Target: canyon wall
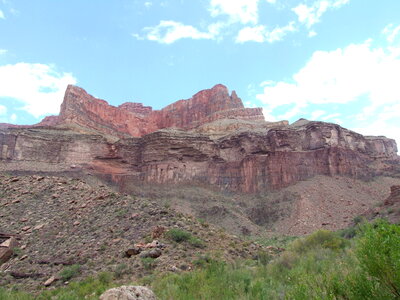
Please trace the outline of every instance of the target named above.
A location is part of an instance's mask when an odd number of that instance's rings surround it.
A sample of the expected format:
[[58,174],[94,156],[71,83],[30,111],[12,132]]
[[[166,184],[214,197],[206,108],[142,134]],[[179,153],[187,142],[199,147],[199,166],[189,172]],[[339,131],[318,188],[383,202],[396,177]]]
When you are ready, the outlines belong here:
[[125,103],[116,108],[105,101],[97,99],[87,94],[83,89],[73,86],[68,86],[59,116],[48,117],[35,126],[25,127],[6,126],[0,127],[0,166],[4,170],[23,162],[26,169],[44,170],[50,166],[56,169],[58,165],[70,165],[80,170],[109,177],[123,186],[147,183],[169,184],[190,183],[213,185],[223,189],[250,193],[281,188],[316,175],[341,175],[356,178],[367,178],[399,172],[399,160],[395,141],[384,137],[366,137],[335,124],[312,121],[302,119],[290,125],[285,121],[274,123],[265,122],[260,108],[246,109],[234,91],[230,96],[227,87],[217,85],[211,89],[201,91],[188,100],[180,100],[158,111],[138,103]]
[[169,184],[186,183],[210,184],[225,189],[244,192],[255,192],[271,189],[278,189],[319,174],[331,176],[338,175],[350,176],[354,178],[368,178],[385,173],[397,160],[396,145],[393,140],[380,138],[375,139],[367,138],[336,125],[318,122],[310,122],[305,126],[294,128],[289,126],[284,129],[273,129],[263,132],[243,132],[217,139],[211,139],[208,135],[178,130],[162,130],[137,138],[120,139],[116,142],[110,142],[99,135],[79,134],[69,131],[42,129],[0,129],[0,159],[4,161],[28,161],[36,163],[64,163],[76,165],[97,174],[109,174],[118,183],[125,185],[147,183]]

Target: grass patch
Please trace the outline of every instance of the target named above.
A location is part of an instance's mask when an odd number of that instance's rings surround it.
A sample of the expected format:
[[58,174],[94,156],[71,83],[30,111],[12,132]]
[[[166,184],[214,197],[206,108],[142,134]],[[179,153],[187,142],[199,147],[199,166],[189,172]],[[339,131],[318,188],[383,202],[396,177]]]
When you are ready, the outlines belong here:
[[62,287],[52,290],[42,291],[36,295],[20,291],[12,290],[7,290],[3,288],[0,288],[0,300],[48,300],[52,299],[63,300],[78,300],[82,299],[97,300],[104,291],[115,286],[116,285],[112,282],[113,276],[109,273],[101,273],[96,277],[90,277],[78,282],[72,282],[66,287]]
[[145,270],[151,270],[155,268],[157,264],[157,262],[155,258],[147,257],[145,258],[141,258],[141,261],[143,266]]
[[190,233],[184,230],[178,229],[170,229],[170,230],[166,232],[166,237],[169,239],[178,243],[181,243],[186,242],[194,247],[201,248],[205,246],[203,241],[199,238],[195,237]]
[[81,269],[81,266],[77,264],[71,266],[65,267],[63,269],[59,274],[62,280],[64,281],[68,281],[74,277],[78,275]]

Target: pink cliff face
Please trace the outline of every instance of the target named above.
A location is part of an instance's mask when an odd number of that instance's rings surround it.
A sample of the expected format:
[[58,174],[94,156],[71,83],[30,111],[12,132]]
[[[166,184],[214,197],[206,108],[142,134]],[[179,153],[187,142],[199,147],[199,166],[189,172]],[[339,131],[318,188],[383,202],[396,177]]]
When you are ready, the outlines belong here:
[[178,101],[160,110],[154,112],[150,106],[144,106],[140,103],[125,103],[117,107],[109,105],[106,101],[95,98],[79,87],[72,86],[68,86],[61,109],[59,120],[61,124],[73,123],[102,132],[119,136],[129,136],[139,137],[160,129],[173,127],[183,129],[192,129],[204,124],[218,119],[227,118],[247,119],[256,120],[264,120],[261,109],[250,109],[244,108],[241,99],[237,97],[235,91],[229,96],[228,89],[222,85],[217,85],[210,89],[201,91],[193,96],[191,99]]

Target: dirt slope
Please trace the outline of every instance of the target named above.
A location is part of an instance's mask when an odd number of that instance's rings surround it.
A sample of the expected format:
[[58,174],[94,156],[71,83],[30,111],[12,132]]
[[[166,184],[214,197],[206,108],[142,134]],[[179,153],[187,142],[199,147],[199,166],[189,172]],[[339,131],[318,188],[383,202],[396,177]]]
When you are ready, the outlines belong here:
[[[18,239],[19,244],[12,259],[0,266],[0,285],[16,284],[21,285],[26,289],[34,289],[52,276],[59,277],[61,271],[73,264],[80,264],[79,274],[73,274],[80,278],[102,271],[116,272],[121,276],[138,278],[153,270],[178,272],[191,269],[195,261],[205,255],[217,256],[227,261],[239,258],[254,258],[262,247],[252,243],[243,242],[237,237],[231,236],[213,226],[196,221],[193,217],[176,212],[171,209],[141,197],[135,197],[115,192],[107,186],[85,180],[61,177],[41,176],[16,176],[0,175],[0,233],[14,234]],[[174,242],[164,234],[154,238],[164,245],[161,249],[161,256],[153,260],[144,260],[138,255],[134,255],[130,258],[124,257],[125,251],[138,243],[148,243],[153,241],[152,234],[157,226],[166,231],[175,228],[189,232],[196,242]],[[59,280],[55,285],[63,283]]]

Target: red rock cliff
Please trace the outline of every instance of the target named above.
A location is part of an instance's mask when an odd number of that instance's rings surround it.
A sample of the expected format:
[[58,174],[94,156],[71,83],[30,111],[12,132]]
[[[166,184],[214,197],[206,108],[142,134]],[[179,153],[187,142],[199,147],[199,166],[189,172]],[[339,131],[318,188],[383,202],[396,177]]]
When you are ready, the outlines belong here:
[[[81,88],[69,85],[59,116],[47,118],[36,128],[0,128],[0,164],[11,162],[26,168],[59,170],[63,166],[71,164],[98,174],[109,176],[122,185],[149,183],[191,183],[212,184],[224,189],[246,192],[253,192],[281,188],[316,175],[336,176],[341,175],[356,178],[371,178],[375,176],[400,174],[400,166],[396,141],[383,137],[366,137],[335,124],[320,122],[312,122],[302,119],[290,125],[286,123],[265,123],[260,109],[246,109],[233,91],[230,96],[226,87],[218,85],[211,89],[202,91],[187,100],[180,100],[157,112],[139,103],[126,103],[116,107],[89,95]],[[96,132],[75,130],[75,127],[89,128]],[[219,135],[211,135],[210,130],[225,131]],[[108,138],[108,134],[124,138],[117,140]],[[53,124],[74,125],[69,129]],[[226,130],[232,126],[232,131]]]
[[230,96],[227,88],[220,84],[210,89],[200,91],[191,98],[187,100],[180,100],[158,111],[154,111],[151,107],[143,105],[139,103],[125,103],[117,107],[109,105],[106,101],[98,99],[90,95],[80,88],[72,85],[68,86],[61,108],[59,119],[59,124],[74,124],[108,134],[120,136],[130,136],[139,137],[155,131],[159,129],[174,127],[184,129],[192,129],[206,123],[220,119],[229,118],[248,120],[264,120],[261,108],[244,108],[241,100],[234,91]]

